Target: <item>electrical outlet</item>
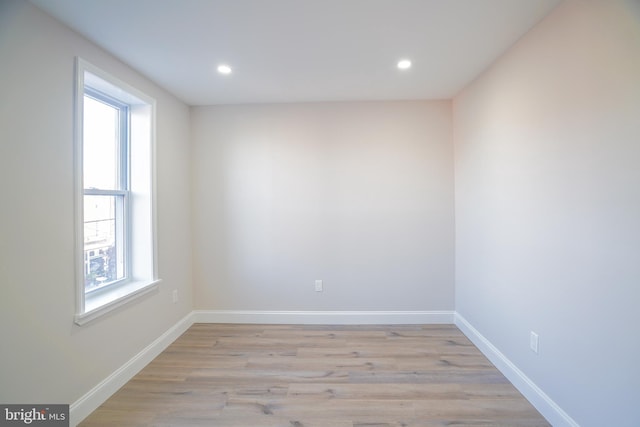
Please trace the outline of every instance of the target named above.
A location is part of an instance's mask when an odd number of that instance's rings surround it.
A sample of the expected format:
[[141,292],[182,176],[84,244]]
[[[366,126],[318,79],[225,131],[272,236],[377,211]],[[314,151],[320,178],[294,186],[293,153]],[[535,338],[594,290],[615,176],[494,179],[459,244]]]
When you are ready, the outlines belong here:
[[172,295],[172,300],[174,304],[178,302],[178,290],[176,289],[177,290],[173,290]]
[[538,334],[532,331],[530,333],[530,347],[533,352],[537,354],[539,353],[539,338]]
[[323,290],[323,281],[321,280],[315,280],[315,291],[318,292],[322,292]]

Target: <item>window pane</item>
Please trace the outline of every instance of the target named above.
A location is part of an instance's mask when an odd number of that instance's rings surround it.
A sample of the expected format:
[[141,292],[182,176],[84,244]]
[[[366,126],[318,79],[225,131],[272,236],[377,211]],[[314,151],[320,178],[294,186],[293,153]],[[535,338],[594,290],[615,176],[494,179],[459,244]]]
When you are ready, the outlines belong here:
[[124,278],[124,196],[102,195],[84,195],[84,257],[85,291],[89,291],[109,284]]
[[119,109],[88,96],[84,96],[84,121],[83,148],[84,188],[111,189],[118,189],[119,157]]

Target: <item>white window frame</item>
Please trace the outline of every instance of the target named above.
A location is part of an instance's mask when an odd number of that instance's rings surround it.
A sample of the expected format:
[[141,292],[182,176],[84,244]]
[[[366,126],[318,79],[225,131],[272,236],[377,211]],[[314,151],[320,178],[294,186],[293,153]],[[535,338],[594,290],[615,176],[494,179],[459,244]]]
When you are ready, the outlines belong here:
[[[75,324],[83,325],[157,289],[160,282],[157,271],[155,188],[155,111],[156,103],[154,99],[80,58],[76,58],[76,69],[74,165],[75,174],[76,276],[76,303]],[[126,152],[119,166],[127,174],[120,177],[121,184],[117,190],[85,189],[83,179],[83,145],[84,99],[86,92],[100,100],[101,95],[128,110],[126,122],[121,121],[121,136],[127,140],[121,148]],[[124,245],[124,278],[97,289],[86,291],[85,286],[84,195],[116,195],[124,196]]]

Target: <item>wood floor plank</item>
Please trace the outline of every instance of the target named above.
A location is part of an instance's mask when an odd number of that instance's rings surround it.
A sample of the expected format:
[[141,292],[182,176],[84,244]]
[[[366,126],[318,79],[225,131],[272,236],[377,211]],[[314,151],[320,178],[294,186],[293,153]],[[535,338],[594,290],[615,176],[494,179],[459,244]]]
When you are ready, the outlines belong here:
[[326,325],[273,325],[195,324],[161,354],[84,421],[81,426],[116,426],[337,427],[419,427],[468,426],[540,427],[549,425],[533,407],[454,325],[403,325],[399,326],[369,325],[332,326]]
[[501,400],[518,399],[522,396],[511,383],[493,384],[489,387],[484,384],[435,383],[419,384],[387,384],[383,387],[372,387],[368,384],[299,383],[290,385],[288,389],[288,396],[312,397],[319,400],[328,399],[367,399],[384,401],[391,400],[459,400],[463,401],[471,399],[496,399]]
[[309,369],[321,371],[339,370],[358,371],[362,370],[367,371],[379,369],[392,370],[397,369],[397,364],[395,358],[367,358],[363,357],[355,358],[351,357],[341,358],[338,357],[328,358],[324,356],[302,358],[294,357],[250,357],[245,368],[255,370],[271,370],[275,369],[290,370],[298,370]]
[[457,420],[458,422],[496,424],[500,423],[514,425],[527,425],[531,423],[540,423],[538,412],[525,399],[505,399],[501,400],[491,399],[471,399],[466,401],[456,400],[441,400],[437,401],[423,400],[414,402],[414,409],[419,419]]
[[197,369],[192,371],[192,375],[186,379],[189,381],[200,382],[238,384],[256,383],[281,384],[285,384],[303,382],[327,381],[336,382],[348,382],[350,374],[349,370],[296,370],[280,369],[258,370],[241,369],[237,370],[233,369]]

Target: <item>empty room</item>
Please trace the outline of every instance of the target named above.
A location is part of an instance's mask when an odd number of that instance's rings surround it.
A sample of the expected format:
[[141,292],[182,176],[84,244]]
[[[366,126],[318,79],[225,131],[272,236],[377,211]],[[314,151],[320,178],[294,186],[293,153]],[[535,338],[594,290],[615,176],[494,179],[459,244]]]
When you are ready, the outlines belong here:
[[542,426],[640,426],[640,105],[640,0],[0,0],[0,292],[0,425],[329,427]]

